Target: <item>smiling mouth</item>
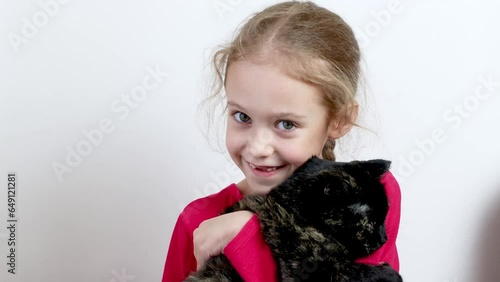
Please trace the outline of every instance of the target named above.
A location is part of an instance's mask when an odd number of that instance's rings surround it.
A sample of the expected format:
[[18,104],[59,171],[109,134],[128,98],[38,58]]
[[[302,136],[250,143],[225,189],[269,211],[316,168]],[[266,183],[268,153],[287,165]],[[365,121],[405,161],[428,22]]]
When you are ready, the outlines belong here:
[[275,167],[267,166],[256,166],[250,163],[248,163],[251,168],[257,170],[269,172],[274,171],[283,167],[284,167],[284,165],[280,166],[273,166]]

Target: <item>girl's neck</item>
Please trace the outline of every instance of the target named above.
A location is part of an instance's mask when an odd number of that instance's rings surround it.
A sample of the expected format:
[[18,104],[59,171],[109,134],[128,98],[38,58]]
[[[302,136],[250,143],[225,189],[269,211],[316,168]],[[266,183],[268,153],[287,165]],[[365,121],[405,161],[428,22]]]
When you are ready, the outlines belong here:
[[246,179],[247,178],[244,178],[238,183],[236,185],[240,191],[243,196],[247,196],[249,194],[249,190],[248,183]]

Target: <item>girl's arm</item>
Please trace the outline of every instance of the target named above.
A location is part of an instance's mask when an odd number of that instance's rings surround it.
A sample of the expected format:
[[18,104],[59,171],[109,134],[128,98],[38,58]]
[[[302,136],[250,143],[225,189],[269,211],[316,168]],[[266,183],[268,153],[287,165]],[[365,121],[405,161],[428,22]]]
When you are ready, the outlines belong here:
[[380,182],[384,185],[389,203],[389,208],[385,222],[387,235],[387,241],[383,246],[367,257],[359,259],[355,262],[370,264],[379,264],[383,262],[389,263],[394,270],[399,271],[399,261],[396,243],[400,223],[401,203],[401,193],[399,185],[390,171],[381,176]]
[[[240,275],[247,282],[273,282],[277,281],[277,269],[270,249],[265,242],[260,228],[260,224],[256,215],[254,214],[232,240],[228,243],[223,252]],[[186,212],[182,212],[175,226],[168,251],[163,275],[162,282],[180,282],[187,278],[192,271],[196,271],[197,263],[194,253],[194,249],[192,232],[193,226],[185,221]]]
[[192,235],[187,228],[183,213],[181,213],[174,228],[170,243],[165,265],[162,282],[179,282],[184,280],[191,272],[196,270],[196,260],[193,254],[193,250]]
[[265,242],[258,218],[255,213],[252,217],[241,230],[224,249],[224,253],[238,272],[245,282],[273,282],[278,281],[277,276],[277,267],[270,248]]

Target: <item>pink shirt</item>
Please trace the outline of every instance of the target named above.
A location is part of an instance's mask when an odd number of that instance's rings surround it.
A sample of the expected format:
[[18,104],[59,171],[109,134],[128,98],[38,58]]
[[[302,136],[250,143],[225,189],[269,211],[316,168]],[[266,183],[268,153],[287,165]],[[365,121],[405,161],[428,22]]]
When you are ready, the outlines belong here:
[[[191,272],[196,270],[197,265],[193,249],[193,232],[203,221],[217,216],[226,208],[243,198],[241,193],[236,184],[233,183],[219,192],[196,200],[187,205],[179,217],[173,231],[166,259],[162,282],[176,282],[183,281]],[[224,253],[243,279],[248,282],[278,281],[277,276],[277,267],[270,249],[266,244],[260,228],[258,217],[254,215],[231,242],[224,248]],[[385,223],[388,240],[383,246],[367,257],[357,260],[357,262],[369,264],[378,264],[382,262],[387,262],[397,271],[399,271],[399,262],[396,241],[399,227],[400,217],[401,191],[398,184],[391,172],[387,172],[379,179],[384,186],[390,204]]]

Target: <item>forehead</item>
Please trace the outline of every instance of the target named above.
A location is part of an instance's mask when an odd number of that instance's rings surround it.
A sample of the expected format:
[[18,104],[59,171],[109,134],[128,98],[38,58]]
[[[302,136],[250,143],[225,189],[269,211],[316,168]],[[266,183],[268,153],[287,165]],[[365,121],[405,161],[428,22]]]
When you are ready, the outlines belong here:
[[282,72],[280,68],[273,64],[259,64],[244,60],[231,63],[227,70],[225,88],[229,106],[235,103],[247,110],[264,111],[271,111],[274,113],[293,113],[301,115],[314,115],[323,114],[327,111],[321,103],[321,96],[317,87],[295,79]]

